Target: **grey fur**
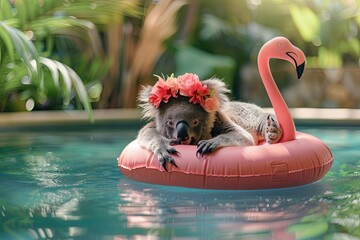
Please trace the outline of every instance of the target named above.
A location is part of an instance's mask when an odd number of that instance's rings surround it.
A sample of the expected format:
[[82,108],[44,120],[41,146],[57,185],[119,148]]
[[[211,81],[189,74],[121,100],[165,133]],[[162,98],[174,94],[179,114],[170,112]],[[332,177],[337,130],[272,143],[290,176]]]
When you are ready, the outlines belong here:
[[[198,154],[203,155],[210,153],[221,147],[238,145],[245,146],[255,145],[260,141],[264,140],[269,143],[276,143],[282,138],[282,131],[275,115],[267,113],[257,105],[243,102],[230,101],[226,94],[230,92],[222,81],[218,79],[208,79],[202,83],[215,90],[215,93],[220,103],[220,109],[216,112],[208,113],[198,104],[189,103],[189,98],[181,96],[174,98],[170,98],[169,103],[161,103],[158,109],[149,103],[150,93],[152,86],[143,87],[139,95],[139,105],[143,110],[143,116],[151,121],[141,129],[137,137],[138,143],[154,153],[166,171],[166,161],[176,166],[171,154],[178,154],[172,144],[198,144]],[[178,139],[177,130],[176,126],[181,121],[187,123],[182,125],[184,125],[189,137],[188,139]]]

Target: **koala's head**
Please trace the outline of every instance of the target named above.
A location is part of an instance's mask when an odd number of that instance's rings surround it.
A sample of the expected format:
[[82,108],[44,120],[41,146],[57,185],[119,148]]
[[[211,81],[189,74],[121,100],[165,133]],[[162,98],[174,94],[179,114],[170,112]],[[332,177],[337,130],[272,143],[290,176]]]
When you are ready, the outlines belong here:
[[[139,96],[140,105],[143,109],[144,117],[155,120],[157,131],[168,139],[178,140],[182,144],[196,144],[201,140],[207,139],[211,138],[211,131],[213,127],[217,112],[218,111],[207,111],[198,103],[193,103],[189,101],[190,97],[178,95],[175,97],[170,97],[166,102],[162,101],[156,108],[149,100],[153,86],[147,86],[142,89]],[[228,99],[225,94],[229,92],[222,81],[217,79],[210,79],[202,82],[202,84],[207,86],[219,101],[219,109]]]
[[215,113],[211,113],[207,112],[198,104],[190,103],[188,97],[180,96],[176,98],[171,98],[168,103],[162,103],[159,108],[157,116],[155,118],[157,129],[162,135],[170,139],[174,139],[178,140],[181,144],[197,144],[199,140],[209,138],[211,129],[212,129],[215,117]]

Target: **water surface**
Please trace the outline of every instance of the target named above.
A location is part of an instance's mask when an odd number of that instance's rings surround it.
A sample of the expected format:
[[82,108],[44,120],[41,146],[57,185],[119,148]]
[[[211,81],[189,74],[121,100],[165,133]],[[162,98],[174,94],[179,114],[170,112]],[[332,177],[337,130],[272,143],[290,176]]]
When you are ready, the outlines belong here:
[[88,130],[7,131],[0,134],[0,239],[190,239],[360,239],[360,151],[360,128],[325,127],[327,128],[304,127],[299,130],[312,134],[322,139],[331,149],[335,158],[334,164],[328,174],[318,182],[300,187],[285,189],[246,191],[220,191],[161,186],[136,182],[123,177],[117,167],[117,157],[126,144],[136,137],[137,129],[104,129]]

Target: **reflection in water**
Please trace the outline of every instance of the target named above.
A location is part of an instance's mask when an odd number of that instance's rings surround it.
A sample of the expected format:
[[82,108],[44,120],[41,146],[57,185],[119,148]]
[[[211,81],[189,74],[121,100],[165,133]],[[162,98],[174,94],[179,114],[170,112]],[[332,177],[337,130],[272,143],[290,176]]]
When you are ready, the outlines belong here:
[[[79,210],[81,201],[85,198],[83,193],[78,187],[82,182],[81,178],[77,174],[69,175],[73,170],[63,163],[67,161],[52,152],[47,152],[43,154],[34,154],[24,155],[23,162],[25,169],[34,180],[39,187],[38,191],[33,193],[37,195],[41,195],[41,201],[33,204],[29,209],[29,215],[33,220],[36,227],[27,229],[27,235],[34,239],[49,239],[61,236],[75,237],[83,235],[86,231],[84,228],[74,227],[65,228],[61,231],[57,230],[52,231],[53,224],[59,221],[68,222],[81,221],[82,217]],[[69,176],[73,179],[68,182]],[[52,220],[57,218],[57,221]]]
[[153,186],[145,184],[134,183],[130,180],[122,179],[119,185],[119,196],[121,200],[118,207],[119,213],[125,214],[128,228],[143,228],[148,236],[175,237],[198,236],[202,238],[214,238],[229,239],[239,237],[260,237],[276,239],[296,239],[295,232],[288,231],[290,225],[300,222],[303,217],[312,215],[318,218],[324,215],[328,207],[325,202],[309,201],[311,197],[322,192],[328,191],[328,186],[317,183],[307,188],[286,189],[269,191],[214,191]]

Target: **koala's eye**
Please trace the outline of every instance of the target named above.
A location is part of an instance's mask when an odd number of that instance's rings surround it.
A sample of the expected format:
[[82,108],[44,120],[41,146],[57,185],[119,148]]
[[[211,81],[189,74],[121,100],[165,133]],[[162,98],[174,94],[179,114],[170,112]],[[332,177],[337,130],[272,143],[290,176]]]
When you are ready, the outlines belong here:
[[194,125],[192,126],[197,126],[199,124],[199,120],[197,119],[193,119],[192,124]]
[[174,125],[173,121],[169,120],[168,122],[167,120],[167,125],[171,127],[174,127]]

